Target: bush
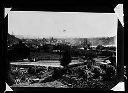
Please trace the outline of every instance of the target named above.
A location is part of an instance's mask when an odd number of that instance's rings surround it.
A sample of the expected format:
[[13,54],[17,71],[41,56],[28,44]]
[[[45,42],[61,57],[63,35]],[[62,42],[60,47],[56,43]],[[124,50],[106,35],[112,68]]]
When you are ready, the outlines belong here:
[[97,68],[93,68],[95,69],[91,72],[95,73],[94,77],[93,78],[95,79],[99,77],[100,75],[100,70]]
[[86,70],[87,69],[85,65],[84,66],[80,66],[71,68],[70,71],[69,75],[70,75],[77,78],[78,79],[80,79],[87,80],[87,76],[88,78]]
[[15,61],[24,59],[29,57],[30,53],[30,50],[24,43],[23,44],[21,40],[18,44],[14,44],[11,48],[11,50],[8,50],[8,60],[11,61]]
[[98,45],[96,48],[96,49],[101,50],[105,49],[104,48],[104,46],[102,45]]
[[101,65],[100,67],[104,70],[105,70],[106,73],[103,75],[103,80],[106,80],[104,81],[109,80],[114,80],[116,76],[116,70],[114,66],[110,65]]
[[11,74],[13,73],[8,73],[7,80],[6,82],[10,85],[8,86],[10,86],[14,84],[15,84],[15,76]]
[[36,67],[36,72],[37,74],[41,72],[41,71],[45,72],[47,70],[46,67],[42,66],[44,67]]
[[29,67],[28,70],[28,74],[32,75],[36,74],[36,68],[34,67]]

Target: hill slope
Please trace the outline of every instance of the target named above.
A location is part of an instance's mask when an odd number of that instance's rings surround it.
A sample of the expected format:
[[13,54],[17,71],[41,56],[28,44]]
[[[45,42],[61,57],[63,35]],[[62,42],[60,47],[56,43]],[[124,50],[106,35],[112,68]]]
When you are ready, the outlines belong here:
[[[115,45],[115,43],[116,45],[115,40],[117,36],[112,36],[114,37],[101,37],[89,38],[60,38],[52,37],[57,40],[62,40],[60,41],[65,42],[65,39],[68,43],[69,42],[74,45],[79,45],[80,40],[81,42],[85,41],[83,40],[86,39],[93,45],[91,46],[96,46],[100,44],[103,45]],[[34,36],[29,37],[31,36],[16,35],[17,38],[21,39],[25,38],[24,39],[38,39],[38,37],[36,38],[32,37]],[[51,38],[44,38],[48,40]],[[39,38],[39,40],[40,39],[42,38]]]
[[18,43],[20,39],[15,37],[15,36],[8,34],[7,35],[7,42],[10,46],[10,44]]

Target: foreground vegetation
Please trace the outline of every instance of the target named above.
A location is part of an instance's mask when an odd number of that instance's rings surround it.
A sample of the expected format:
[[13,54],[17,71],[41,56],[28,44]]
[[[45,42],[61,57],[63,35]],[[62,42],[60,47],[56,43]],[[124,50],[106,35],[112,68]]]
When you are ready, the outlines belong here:
[[[47,67],[49,68],[42,66],[44,67],[34,66],[21,66],[11,65],[11,71],[10,75],[12,78],[13,83],[12,87],[35,87],[46,87],[63,88],[85,88],[102,89],[111,89],[117,83],[116,80],[116,70],[113,66],[109,65],[93,66],[81,64],[80,65],[68,67],[70,68],[67,70],[62,69],[64,68],[56,67]],[[45,80],[46,78],[50,78],[46,81]]]

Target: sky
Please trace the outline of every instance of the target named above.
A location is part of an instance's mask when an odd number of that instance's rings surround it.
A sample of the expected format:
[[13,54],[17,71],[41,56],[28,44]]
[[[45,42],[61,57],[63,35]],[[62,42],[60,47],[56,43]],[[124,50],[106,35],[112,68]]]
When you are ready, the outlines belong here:
[[8,15],[8,33],[12,34],[12,31],[14,35],[25,35],[41,37],[81,37],[85,38],[94,37],[109,37],[117,35],[117,16],[113,13],[98,13],[80,12],[53,12],[35,11],[11,11]]

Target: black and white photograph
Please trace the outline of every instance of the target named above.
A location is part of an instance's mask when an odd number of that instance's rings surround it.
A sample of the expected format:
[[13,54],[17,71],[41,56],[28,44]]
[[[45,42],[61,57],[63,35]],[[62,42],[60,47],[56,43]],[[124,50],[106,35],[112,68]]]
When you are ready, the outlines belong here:
[[8,21],[7,44],[7,59],[9,63],[8,75],[11,88],[20,87],[30,87],[53,88],[78,88],[102,90],[109,90],[117,84],[118,67],[119,63],[117,61],[117,35],[119,22],[116,13],[109,13],[87,12],[77,12],[45,11],[10,11],[8,14]]

